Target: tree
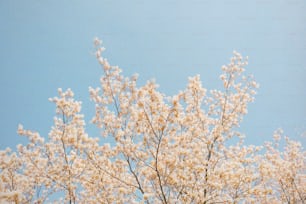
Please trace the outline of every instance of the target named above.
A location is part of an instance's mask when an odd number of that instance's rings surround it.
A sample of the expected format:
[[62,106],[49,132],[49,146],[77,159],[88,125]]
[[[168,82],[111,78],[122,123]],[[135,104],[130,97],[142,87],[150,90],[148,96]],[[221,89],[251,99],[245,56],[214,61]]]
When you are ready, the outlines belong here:
[[[101,54],[104,50],[99,39],[95,39],[96,56],[103,69],[100,88],[89,88],[91,100],[95,103],[95,115],[91,122],[101,129],[102,136],[113,139],[110,143],[102,142],[87,135],[80,102],[74,100],[73,93],[70,89],[66,91],[58,90],[60,96],[50,99],[56,106],[56,116],[47,141],[36,132],[25,130],[21,124],[18,128],[18,134],[28,137],[29,141],[27,145],[18,145],[16,153],[8,149],[0,151],[0,201],[10,203],[44,203],[49,201],[60,203],[206,203],[306,203],[306,181],[305,152],[301,144],[282,136],[281,131],[275,131],[274,142],[267,142],[264,146],[244,145],[243,136],[238,130],[239,125],[247,111],[248,104],[253,101],[258,86],[252,77],[245,76],[243,71],[248,62],[236,51],[229,64],[222,67],[222,74],[220,78],[223,83],[224,91],[214,90],[208,91],[203,87],[199,76],[190,78],[186,89],[173,96],[169,97],[159,92],[157,84],[151,80],[138,88],[136,75],[129,78],[122,75],[119,67],[110,65]],[[279,145],[281,138],[285,138],[286,146]],[[239,142],[230,144],[233,138],[239,138]]]

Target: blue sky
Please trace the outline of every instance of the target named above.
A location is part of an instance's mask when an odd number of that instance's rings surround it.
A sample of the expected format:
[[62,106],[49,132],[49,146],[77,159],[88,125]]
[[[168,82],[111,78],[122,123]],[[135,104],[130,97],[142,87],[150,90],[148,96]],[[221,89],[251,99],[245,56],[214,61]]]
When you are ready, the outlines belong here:
[[[39,131],[42,135],[47,136],[55,113],[55,106],[47,100],[57,94],[57,88],[72,88],[78,100],[83,101],[83,112],[86,116],[87,124],[93,115],[94,104],[89,101],[88,86],[97,86],[102,72],[92,53],[94,51],[92,41],[95,36],[102,39],[107,49],[105,55],[113,65],[119,65],[124,71],[125,75],[140,73],[140,84],[154,77],[160,85],[160,91],[170,95],[184,89],[188,76],[200,74],[205,87],[211,89],[222,86],[218,78],[221,66],[228,63],[234,49],[250,58],[246,73],[253,74],[260,85],[255,103],[250,105],[249,112],[241,125],[241,131],[245,133],[247,143],[259,144],[270,139],[274,130],[280,127],[290,136],[306,144],[305,138],[299,137],[306,129],[306,110],[305,106],[306,92],[306,0],[220,0],[216,1],[204,0],[194,0],[184,1],[180,0],[130,1],[123,0],[119,1],[110,0],[84,1],[29,0],[25,1],[0,1],[0,86],[1,92],[0,111],[1,115],[0,148],[11,147],[27,141],[16,134],[17,124],[22,123],[25,128]],[[98,136],[98,132],[90,123],[87,129],[92,136]]]

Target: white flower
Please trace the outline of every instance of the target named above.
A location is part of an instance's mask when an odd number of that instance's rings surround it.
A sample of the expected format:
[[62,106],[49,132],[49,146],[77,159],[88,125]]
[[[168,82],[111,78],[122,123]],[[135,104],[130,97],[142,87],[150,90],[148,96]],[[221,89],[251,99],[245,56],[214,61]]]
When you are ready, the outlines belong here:
[[98,37],[95,37],[94,40],[94,44],[95,46],[99,46],[103,43],[102,42]]

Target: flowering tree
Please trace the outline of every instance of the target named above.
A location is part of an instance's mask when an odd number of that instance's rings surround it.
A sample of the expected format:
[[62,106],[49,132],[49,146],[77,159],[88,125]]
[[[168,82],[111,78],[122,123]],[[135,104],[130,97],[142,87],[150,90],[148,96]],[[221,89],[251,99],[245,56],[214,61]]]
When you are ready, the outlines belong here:
[[[199,75],[190,79],[186,89],[173,96],[168,97],[158,91],[158,86],[152,81],[141,87],[137,86],[137,76],[126,78],[122,75],[119,67],[110,65],[101,55],[104,50],[99,39],[95,39],[97,61],[101,64],[104,73],[100,80],[101,87],[89,89],[91,99],[95,104],[95,115],[91,121],[101,130],[103,137],[112,138],[110,143],[102,143],[96,138],[89,137],[85,131],[85,124],[81,110],[81,102],[75,101],[71,90],[63,91],[59,89],[59,96],[49,100],[56,104],[56,116],[47,141],[36,132],[25,130],[20,124],[18,134],[28,137],[29,141],[28,145],[18,145],[16,153],[8,149],[0,151],[0,201],[4,203],[44,203],[50,201],[54,203],[201,203],[306,203],[306,174],[305,159],[306,153],[299,142],[292,141],[285,137],[285,147],[281,148],[279,144],[283,137],[281,131],[275,132],[274,141],[261,146],[246,146],[243,142],[243,135],[238,131],[239,125],[247,111],[248,104],[253,101],[257,84],[252,77],[244,76],[244,68],[248,61],[236,52],[228,65],[222,67],[222,74],[220,78],[224,87],[223,91],[215,90],[207,91],[202,85]],[[239,142],[228,144],[235,137],[239,137]]]

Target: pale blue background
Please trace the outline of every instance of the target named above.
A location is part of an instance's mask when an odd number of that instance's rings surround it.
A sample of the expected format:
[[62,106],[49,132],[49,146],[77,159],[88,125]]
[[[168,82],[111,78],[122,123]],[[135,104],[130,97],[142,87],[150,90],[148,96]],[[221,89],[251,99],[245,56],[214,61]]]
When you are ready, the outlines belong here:
[[[168,94],[173,94],[185,87],[188,77],[199,73],[206,88],[219,88],[221,84],[218,79],[220,67],[228,62],[234,50],[250,57],[247,73],[254,75],[261,86],[255,102],[250,105],[249,112],[242,124],[241,129],[247,136],[246,143],[261,144],[265,140],[270,140],[274,129],[282,127],[287,134],[306,143],[300,135],[306,130],[306,110],[305,106],[306,92],[306,0],[300,0],[191,0],[185,1],[179,0],[131,1],[123,0],[78,1],[0,0],[0,91],[1,95],[0,108],[1,117],[0,140],[0,149],[10,146],[14,148],[16,144],[26,142],[24,138],[19,137],[16,133],[18,123],[24,124],[25,128],[39,131],[42,135],[47,136],[54,116],[54,105],[47,100],[56,95],[58,87],[66,88],[70,87],[75,92],[77,100],[82,100],[87,123],[93,115],[94,104],[89,101],[88,86],[97,86],[102,72],[93,55],[92,39],[96,36],[102,38],[107,49],[105,55],[113,65],[119,65],[127,76],[136,72],[140,74],[141,84],[154,77],[160,85],[160,90]],[[88,130],[92,136],[98,136],[98,131],[90,124]]]

